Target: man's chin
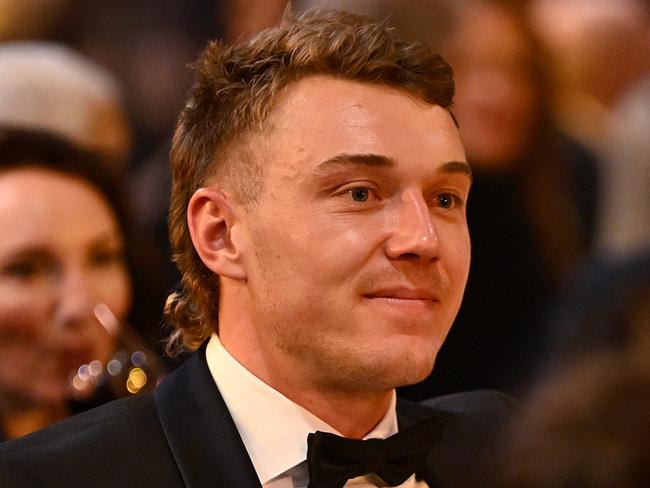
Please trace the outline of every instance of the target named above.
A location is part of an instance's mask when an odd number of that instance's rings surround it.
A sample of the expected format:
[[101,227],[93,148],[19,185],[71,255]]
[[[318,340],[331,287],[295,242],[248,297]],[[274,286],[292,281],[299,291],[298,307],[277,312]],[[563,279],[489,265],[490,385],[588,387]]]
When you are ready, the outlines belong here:
[[394,385],[393,388],[412,385],[422,382],[433,372],[434,360],[430,361],[422,364],[412,364],[408,370],[404,370],[402,376],[396,376],[393,381]]
[[369,386],[379,390],[392,389],[403,386],[413,385],[424,380],[431,374],[435,360],[436,355],[428,351],[424,351],[420,352],[411,350],[399,355],[394,355],[389,352],[383,358],[378,360],[379,366],[374,370],[375,374],[369,375],[368,380]]
[[405,386],[421,382],[429,376],[432,372],[437,355],[442,343],[442,339],[439,339],[437,335],[430,335],[426,336],[397,336],[392,342],[392,350],[386,353],[387,359],[386,363],[392,363],[393,376],[397,379],[395,386]]

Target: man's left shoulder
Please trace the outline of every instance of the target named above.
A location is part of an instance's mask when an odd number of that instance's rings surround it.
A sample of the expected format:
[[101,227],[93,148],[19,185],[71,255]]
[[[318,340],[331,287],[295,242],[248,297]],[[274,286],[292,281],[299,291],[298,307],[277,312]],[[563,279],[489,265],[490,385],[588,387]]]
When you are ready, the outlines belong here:
[[419,402],[414,402],[400,398],[397,405],[399,422],[406,426],[436,415],[454,422],[471,422],[488,420],[492,424],[501,424],[518,415],[520,411],[516,401],[512,398],[498,391],[486,389],[449,394]]
[[430,399],[420,403],[423,406],[463,415],[469,418],[490,418],[495,422],[508,420],[520,412],[517,402],[511,397],[496,390],[492,390],[484,389],[450,394]]
[[479,390],[468,392],[450,394],[418,403],[405,400],[398,400],[398,420],[401,428],[406,428],[428,419],[434,419],[440,425],[436,438],[432,440],[432,446],[423,475],[430,485],[445,487],[481,486],[486,477],[491,476],[492,466],[502,462],[504,453],[503,434],[509,422],[519,414],[519,409],[515,401],[506,395],[493,390]]

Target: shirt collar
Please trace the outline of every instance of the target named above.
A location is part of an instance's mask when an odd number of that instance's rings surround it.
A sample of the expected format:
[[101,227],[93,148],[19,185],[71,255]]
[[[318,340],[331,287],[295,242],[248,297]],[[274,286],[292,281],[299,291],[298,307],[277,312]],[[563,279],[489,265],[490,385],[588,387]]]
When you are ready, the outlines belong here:
[[[227,406],[262,484],[276,477],[305,460],[307,452],[307,434],[318,431],[340,434],[334,428],[259,379],[238,362],[222,345],[217,335],[213,334],[207,346],[206,355],[209,370]],[[385,415],[377,425],[365,438],[385,438],[397,432],[396,395],[393,390],[391,403]]]

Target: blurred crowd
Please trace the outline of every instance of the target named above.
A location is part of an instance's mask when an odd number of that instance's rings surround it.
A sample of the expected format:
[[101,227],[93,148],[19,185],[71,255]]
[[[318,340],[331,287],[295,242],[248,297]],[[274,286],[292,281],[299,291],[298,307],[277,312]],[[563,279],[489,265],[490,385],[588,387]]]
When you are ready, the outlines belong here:
[[[474,174],[468,214],[472,243],[472,267],[462,309],[427,381],[401,390],[399,395],[416,400],[467,389],[496,388],[521,399],[529,409],[511,435],[517,470],[503,469],[499,479],[506,486],[631,486],[649,474],[636,455],[649,452],[650,358],[650,2],[643,0],[293,0],[294,13],[315,7],[348,9],[386,20],[407,37],[420,40],[442,54],[455,69],[457,92],[454,111]],[[209,39],[243,39],[281,19],[286,0],[117,0],[109,2],[74,0],[0,0],[0,440],[28,433],[93,404],[148,389],[180,360],[164,356],[163,304],[178,280],[167,242],[166,216],[169,181],[167,156],[175,119],[191,82],[190,65]],[[534,460],[546,456],[555,470],[537,472]],[[609,465],[594,460],[618,455]]]

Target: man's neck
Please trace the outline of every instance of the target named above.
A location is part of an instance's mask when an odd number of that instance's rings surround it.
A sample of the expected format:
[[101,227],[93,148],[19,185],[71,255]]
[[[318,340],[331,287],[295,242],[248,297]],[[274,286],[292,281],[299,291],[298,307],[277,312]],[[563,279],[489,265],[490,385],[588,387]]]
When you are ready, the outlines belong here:
[[223,346],[237,361],[258,378],[285,396],[328,424],[346,437],[361,439],[377,425],[386,413],[390,405],[393,394],[392,390],[370,391],[359,389],[344,389],[326,385],[313,383],[300,365],[293,364],[286,356],[275,354],[273,348],[257,344],[258,338],[248,336],[245,331],[249,328],[225,327],[220,323],[220,340]]

